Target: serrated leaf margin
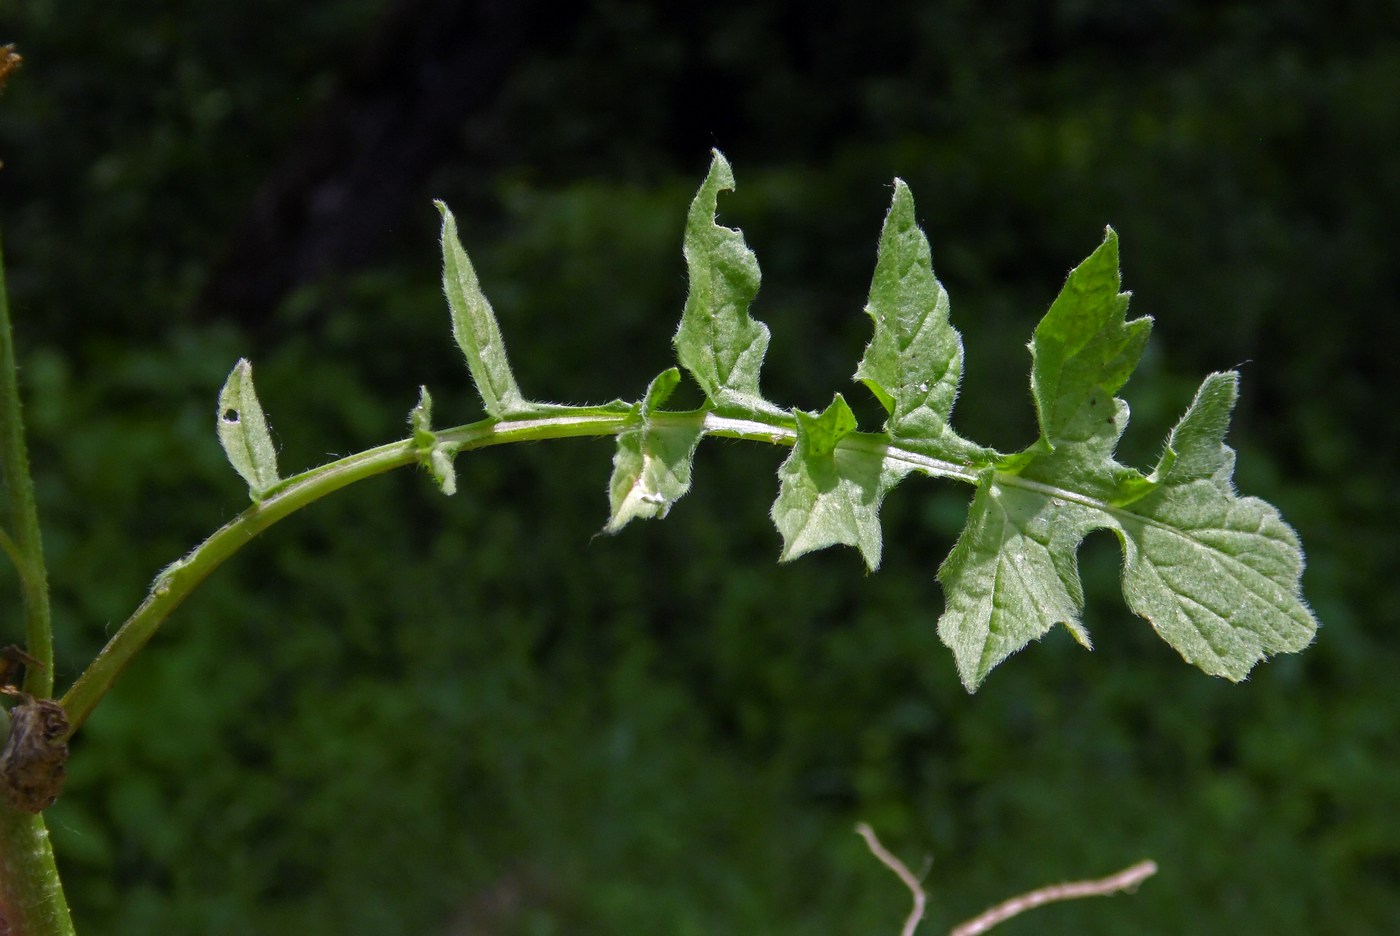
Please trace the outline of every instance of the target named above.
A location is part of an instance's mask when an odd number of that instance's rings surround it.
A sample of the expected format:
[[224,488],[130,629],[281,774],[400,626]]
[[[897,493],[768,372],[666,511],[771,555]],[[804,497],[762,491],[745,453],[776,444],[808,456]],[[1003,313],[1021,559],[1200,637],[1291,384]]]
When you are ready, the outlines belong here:
[[681,319],[673,340],[678,362],[690,373],[716,410],[778,410],[762,398],[758,377],[770,338],[768,327],[750,316],[748,310],[762,282],[758,263],[740,231],[719,225],[716,220],[718,193],[736,188],[732,169],[720,150],[714,149],[709,171],[693,200],[688,213],[683,252],[687,265],[689,287]]

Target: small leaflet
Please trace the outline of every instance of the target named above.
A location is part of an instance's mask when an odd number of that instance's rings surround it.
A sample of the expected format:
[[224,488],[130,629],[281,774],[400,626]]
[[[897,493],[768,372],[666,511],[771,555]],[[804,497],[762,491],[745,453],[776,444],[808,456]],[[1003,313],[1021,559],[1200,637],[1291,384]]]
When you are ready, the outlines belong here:
[[1114,395],[1125,383],[1137,365],[1151,331],[1152,320],[1148,317],[1125,321],[1130,295],[1121,293],[1117,234],[1109,227],[1099,248],[1069,274],[1065,286],[1037,327],[1030,346],[1033,360],[1031,384],[1044,448],[1051,451],[1062,442],[1082,442],[1092,436],[1104,436],[1104,424],[1111,418]]
[[[875,395],[887,413],[886,437],[909,449],[964,464],[988,460],[992,453],[957,436],[948,421],[958,391],[963,355],[960,336],[950,323],[948,295],[934,275],[928,241],[916,223],[913,196],[902,180],[896,180],[892,203],[881,231],[877,261],[866,308],[875,328],[854,376]],[[840,394],[821,417],[797,412],[798,442],[779,472],[782,485],[771,514],[784,540],[783,561],[839,542],[859,548],[870,570],[878,567],[882,546],[878,511],[883,498],[912,469],[886,464],[883,448],[836,446],[857,424]]]
[[888,466],[884,460],[884,445],[867,450],[839,444],[856,429],[856,418],[840,393],[820,416],[797,411],[797,440],[792,452],[779,469],[780,490],[770,514],[783,539],[782,562],[837,543],[857,547],[870,570],[877,569],[881,559],[882,543],[879,509],[884,497],[910,469]]
[[690,207],[684,238],[684,255],[688,266],[689,288],[679,328],[673,339],[679,362],[694,378],[716,410],[779,411],[763,399],[759,387],[759,374],[770,336],[767,326],[749,317],[748,308],[759,289],[760,273],[756,258],[747,245],[741,232],[716,224],[717,195],[721,191],[732,191],[736,184],[729,164],[718,150],[712,150],[712,165]]
[[633,519],[664,518],[673,504],[689,490],[694,453],[704,432],[701,424],[661,425],[652,420],[654,412],[668,399],[679,383],[679,369],[670,368],[652,381],[643,399],[633,409],[626,428],[619,433],[609,490],[611,513],[605,532],[616,533]]
[[439,441],[431,428],[432,399],[426,387],[421,386],[419,401],[411,411],[409,419],[414,447],[420,463],[427,469],[444,495],[451,496],[456,493],[456,478],[453,458],[457,452],[455,447]]
[[443,218],[441,237],[444,290],[451,313],[453,336],[466,358],[471,375],[488,415],[497,419],[525,409],[527,405],[510,368],[500,330],[493,309],[480,288],[474,268],[460,242],[454,217],[443,201],[434,201]]
[[264,414],[254,388],[250,361],[241,358],[230,373],[219,395],[216,422],[219,440],[232,466],[248,484],[250,496],[255,503],[260,502],[267,491],[279,482],[276,455]]
[[885,430],[912,448],[940,457],[966,462],[987,457],[990,451],[961,438],[950,428],[949,419],[958,392],[963,360],[962,338],[949,322],[950,307],[947,293],[934,274],[928,241],[916,222],[913,196],[904,181],[896,179],[893,199],[880,236],[877,261],[866,309],[874,324],[873,336],[866,348],[854,376],[876,396],[888,414]]

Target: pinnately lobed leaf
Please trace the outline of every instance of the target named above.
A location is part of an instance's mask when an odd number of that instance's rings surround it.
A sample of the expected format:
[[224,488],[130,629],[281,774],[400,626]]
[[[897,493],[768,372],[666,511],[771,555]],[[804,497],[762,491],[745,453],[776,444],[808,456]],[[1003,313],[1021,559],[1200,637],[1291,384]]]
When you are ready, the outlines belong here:
[[218,438],[231,464],[248,485],[250,496],[255,503],[261,501],[265,493],[279,482],[276,454],[262,408],[255,393],[250,362],[241,358],[230,373],[219,395],[216,422]]

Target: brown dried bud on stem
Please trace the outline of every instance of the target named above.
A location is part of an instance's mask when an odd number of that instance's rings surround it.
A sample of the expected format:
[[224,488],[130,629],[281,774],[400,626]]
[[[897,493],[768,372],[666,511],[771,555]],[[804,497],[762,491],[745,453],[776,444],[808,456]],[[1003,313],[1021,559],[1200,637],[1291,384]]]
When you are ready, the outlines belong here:
[[0,752],[0,794],[15,808],[32,813],[39,813],[55,801],[66,777],[65,763],[68,756],[67,736],[70,730],[66,713],[60,704],[52,700],[21,696],[21,701],[9,710],[10,732]]

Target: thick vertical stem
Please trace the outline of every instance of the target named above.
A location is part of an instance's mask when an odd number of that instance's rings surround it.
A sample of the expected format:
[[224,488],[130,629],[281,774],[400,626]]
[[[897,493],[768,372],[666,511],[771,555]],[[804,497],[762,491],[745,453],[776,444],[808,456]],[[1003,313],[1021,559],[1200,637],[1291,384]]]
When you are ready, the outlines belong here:
[[73,936],[74,929],[61,886],[47,830],[41,816],[21,812],[0,801],[0,934],[7,936]]
[[[0,543],[15,565],[24,602],[26,651],[39,664],[26,667],[25,691],[44,699],[52,695],[54,670],[46,569],[42,553],[36,506],[25,444],[2,255],[0,255],[0,469],[4,484],[4,525],[0,527]],[[71,936],[73,928],[45,824],[40,816],[16,809],[0,800],[0,934],[6,936]],[[9,716],[0,711],[0,742],[9,735]]]

